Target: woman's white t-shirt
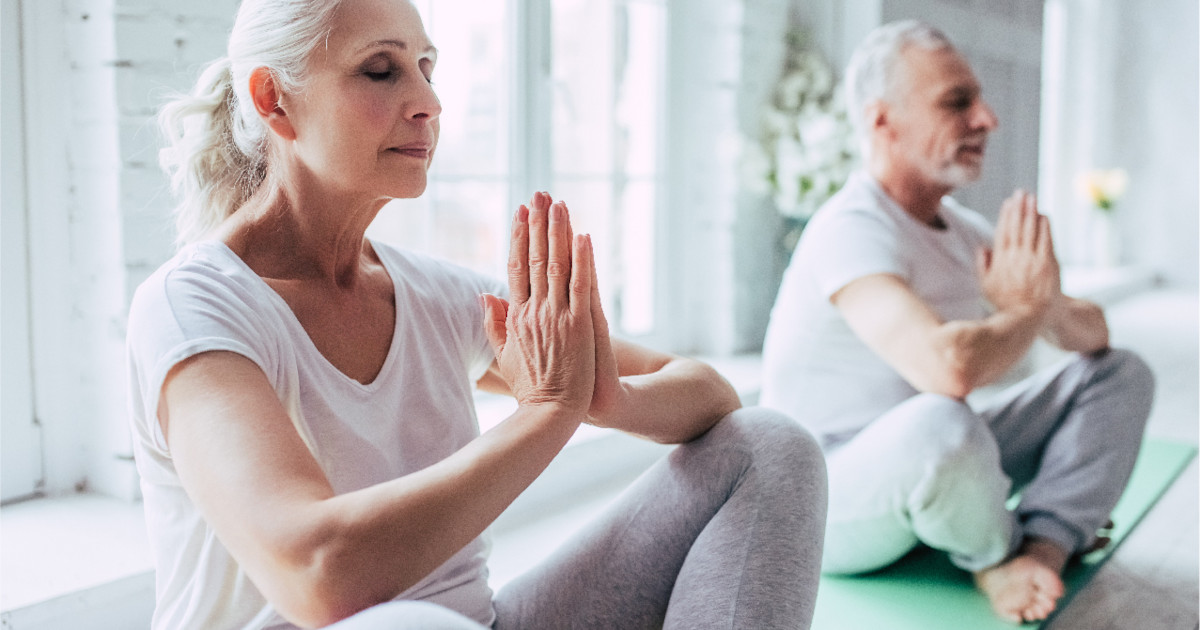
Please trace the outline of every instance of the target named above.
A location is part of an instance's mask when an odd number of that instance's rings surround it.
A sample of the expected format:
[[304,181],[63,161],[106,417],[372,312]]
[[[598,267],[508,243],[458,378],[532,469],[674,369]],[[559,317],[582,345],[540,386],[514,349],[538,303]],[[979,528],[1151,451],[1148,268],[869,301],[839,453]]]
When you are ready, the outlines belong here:
[[[131,306],[128,337],[133,443],[156,570],[157,601],[153,629],[291,628],[273,609],[215,535],[181,485],[156,414],[166,373],[182,360],[202,352],[220,350],[238,353],[255,362],[265,373],[298,432],[339,495],[418,471],[450,455],[478,436],[472,388],[493,360],[478,299],[481,293],[505,294],[505,288],[495,281],[451,264],[372,242],[395,287],[396,323],[389,353],[376,379],[366,386],[337,370],[317,349],[284,300],[224,244],[210,240],[187,246],[138,287]],[[441,604],[489,626],[494,617],[486,569],[487,541],[482,535],[397,599],[419,599]]]

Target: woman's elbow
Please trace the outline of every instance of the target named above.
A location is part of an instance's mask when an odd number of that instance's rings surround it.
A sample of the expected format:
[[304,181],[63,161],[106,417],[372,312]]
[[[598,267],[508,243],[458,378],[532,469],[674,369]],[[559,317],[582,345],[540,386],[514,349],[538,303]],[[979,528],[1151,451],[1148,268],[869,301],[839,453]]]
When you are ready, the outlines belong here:
[[329,625],[394,597],[400,591],[387,587],[387,581],[363,574],[366,563],[357,558],[351,543],[351,537],[344,532],[337,534],[326,531],[324,535],[311,537],[304,543],[294,542],[285,549],[278,549],[269,562],[272,568],[259,587],[278,613],[291,623],[304,628],[319,628]]
[[303,628],[321,628],[351,616],[375,605],[390,600],[394,594],[390,596],[362,583],[344,571],[318,563],[301,571],[294,572],[285,586],[267,597],[278,613],[291,623]]

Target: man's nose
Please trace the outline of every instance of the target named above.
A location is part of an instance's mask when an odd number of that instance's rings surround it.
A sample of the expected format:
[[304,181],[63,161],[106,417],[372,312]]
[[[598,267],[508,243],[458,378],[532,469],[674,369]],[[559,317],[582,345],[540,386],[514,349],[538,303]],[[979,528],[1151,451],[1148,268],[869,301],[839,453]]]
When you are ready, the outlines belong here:
[[991,131],[998,127],[999,121],[993,109],[984,101],[980,99],[977,104],[973,113],[972,126],[977,129],[983,129]]

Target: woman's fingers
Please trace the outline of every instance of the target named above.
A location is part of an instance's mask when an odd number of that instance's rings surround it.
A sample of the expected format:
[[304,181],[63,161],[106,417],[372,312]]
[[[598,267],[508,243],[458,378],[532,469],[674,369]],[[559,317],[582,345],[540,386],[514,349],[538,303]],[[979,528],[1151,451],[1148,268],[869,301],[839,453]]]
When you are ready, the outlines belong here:
[[559,201],[550,206],[547,238],[548,246],[548,263],[546,268],[548,300],[553,308],[563,308],[569,305],[571,298],[568,294],[569,284],[572,279],[574,239],[567,207],[563,202]]
[[592,280],[594,276],[592,246],[590,235],[580,235],[573,238],[569,304],[570,311],[577,319],[586,316],[590,318],[591,310]]
[[511,299],[517,304],[522,304],[530,297],[530,289],[528,259],[529,239],[529,209],[522,204],[514,215],[508,265],[509,287]]
[[545,299],[548,293],[547,278],[547,269],[549,254],[548,232],[549,220],[550,196],[543,193],[535,193],[533,200],[533,206],[530,210],[529,222],[528,261],[528,269],[530,289],[530,297],[534,300],[539,302]]
[[601,345],[611,355],[611,345],[609,337],[609,330],[606,316],[603,311],[601,302],[594,254],[589,235],[588,240],[588,263],[591,270],[591,288],[590,305],[597,346],[598,355],[602,353]]
[[618,400],[620,390],[619,371],[610,335],[607,319],[602,307],[593,250],[589,248],[590,264],[592,273],[590,305],[595,347],[595,382],[590,413],[593,417],[597,417],[613,409]]

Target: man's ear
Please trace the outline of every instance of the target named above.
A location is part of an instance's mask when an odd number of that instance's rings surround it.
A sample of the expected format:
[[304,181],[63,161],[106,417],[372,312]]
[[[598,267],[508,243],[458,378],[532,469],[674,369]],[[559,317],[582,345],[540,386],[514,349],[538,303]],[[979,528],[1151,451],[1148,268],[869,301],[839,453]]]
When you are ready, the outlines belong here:
[[886,103],[882,100],[877,100],[866,107],[866,118],[869,122],[872,133],[888,130],[890,125],[889,111]]
[[253,70],[249,78],[249,90],[251,99],[257,112],[271,130],[285,140],[294,140],[296,136],[295,130],[287,113],[280,103],[281,94],[277,87],[277,83],[271,71],[265,67],[260,67]]

